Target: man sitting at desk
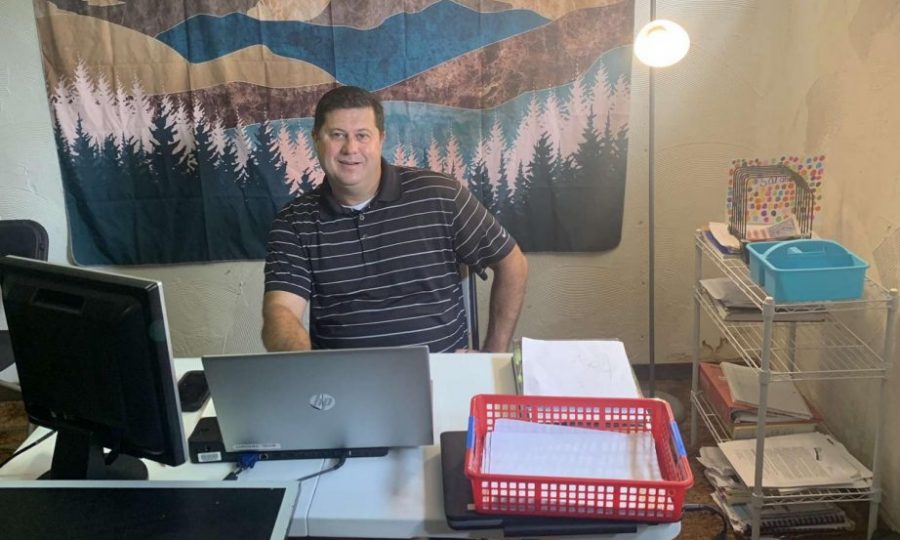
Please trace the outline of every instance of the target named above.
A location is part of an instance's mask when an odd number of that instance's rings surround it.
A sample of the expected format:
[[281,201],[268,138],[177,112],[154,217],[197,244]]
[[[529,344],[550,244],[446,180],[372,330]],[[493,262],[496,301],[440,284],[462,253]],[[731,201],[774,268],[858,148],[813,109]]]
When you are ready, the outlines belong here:
[[[527,275],[527,261],[513,238],[458,180],[440,173],[389,164],[381,158],[385,135],[383,106],[376,96],[360,88],[343,85],[324,94],[316,106],[312,135],[326,178],[319,187],[294,199],[279,212],[273,223],[267,243],[262,340],[269,351],[409,345],[427,345],[431,352],[453,351],[467,347],[468,333],[459,266],[464,263],[483,276],[485,266],[494,270],[487,333],[482,350],[496,352],[507,351],[521,309]],[[309,332],[301,322],[307,303],[311,303]]]

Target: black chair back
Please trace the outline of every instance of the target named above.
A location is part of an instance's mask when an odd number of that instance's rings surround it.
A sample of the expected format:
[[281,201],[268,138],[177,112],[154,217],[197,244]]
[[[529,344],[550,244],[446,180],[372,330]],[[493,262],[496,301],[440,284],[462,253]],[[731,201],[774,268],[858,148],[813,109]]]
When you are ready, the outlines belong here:
[[48,257],[48,237],[46,229],[40,224],[31,220],[0,220],[0,256],[7,255],[13,255],[46,261]]
[[[48,257],[48,237],[46,229],[40,224],[31,220],[0,220],[0,256],[12,255],[46,261]],[[0,329],[0,372],[14,363],[8,331]]]

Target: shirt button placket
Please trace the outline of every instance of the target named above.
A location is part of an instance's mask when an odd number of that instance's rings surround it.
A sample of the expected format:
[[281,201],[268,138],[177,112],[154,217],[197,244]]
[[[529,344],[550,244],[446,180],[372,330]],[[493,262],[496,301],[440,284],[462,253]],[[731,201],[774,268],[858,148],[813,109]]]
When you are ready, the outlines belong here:
[[365,215],[360,213],[357,217],[357,222],[356,222],[358,237],[360,241],[360,250],[363,262],[365,265],[367,262],[366,253],[366,249],[365,245],[363,241],[367,238],[367,234],[361,230],[360,226],[365,220]]

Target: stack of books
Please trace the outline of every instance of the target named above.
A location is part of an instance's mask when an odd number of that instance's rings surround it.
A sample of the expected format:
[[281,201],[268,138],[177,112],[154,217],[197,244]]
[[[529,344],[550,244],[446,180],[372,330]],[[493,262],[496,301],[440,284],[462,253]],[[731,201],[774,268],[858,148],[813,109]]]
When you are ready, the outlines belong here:
[[[699,366],[699,388],[727,433],[733,439],[747,439],[755,437],[758,417],[758,395],[753,397],[753,387],[758,391],[758,383],[754,369],[735,364],[720,364],[701,362]],[[822,417],[797,391],[792,382],[788,381],[770,382],[765,431],[766,436],[811,432],[822,422]],[[732,386],[750,395],[740,394],[736,400],[732,393]],[[723,370],[724,365],[731,376],[730,381]]]

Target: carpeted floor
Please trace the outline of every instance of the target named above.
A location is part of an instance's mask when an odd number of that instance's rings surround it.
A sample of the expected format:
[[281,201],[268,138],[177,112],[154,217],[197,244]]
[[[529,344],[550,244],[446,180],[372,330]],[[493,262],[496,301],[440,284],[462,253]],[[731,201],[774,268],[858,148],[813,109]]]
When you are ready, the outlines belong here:
[[[0,401],[0,462],[8,458],[27,436],[27,421],[21,401]],[[685,540],[711,540],[721,529],[721,518],[706,512],[686,513],[682,522],[683,528],[679,538]],[[702,427],[697,447],[688,447],[695,483],[686,495],[686,503],[713,504],[709,495],[711,488],[702,473],[702,468],[693,457],[697,455],[699,446],[715,444],[706,429]],[[864,539],[868,505],[858,504],[845,507],[857,525],[854,532],[830,537],[850,540]],[[657,380],[657,389],[677,397],[687,407],[689,403],[690,380]],[[689,418],[681,423],[681,431],[685,444],[689,444],[690,438]],[[734,535],[729,531],[727,539],[735,539]]]
[[0,401],[0,462],[8,458],[23,441],[27,435],[27,419],[25,415],[24,409],[21,401]]

